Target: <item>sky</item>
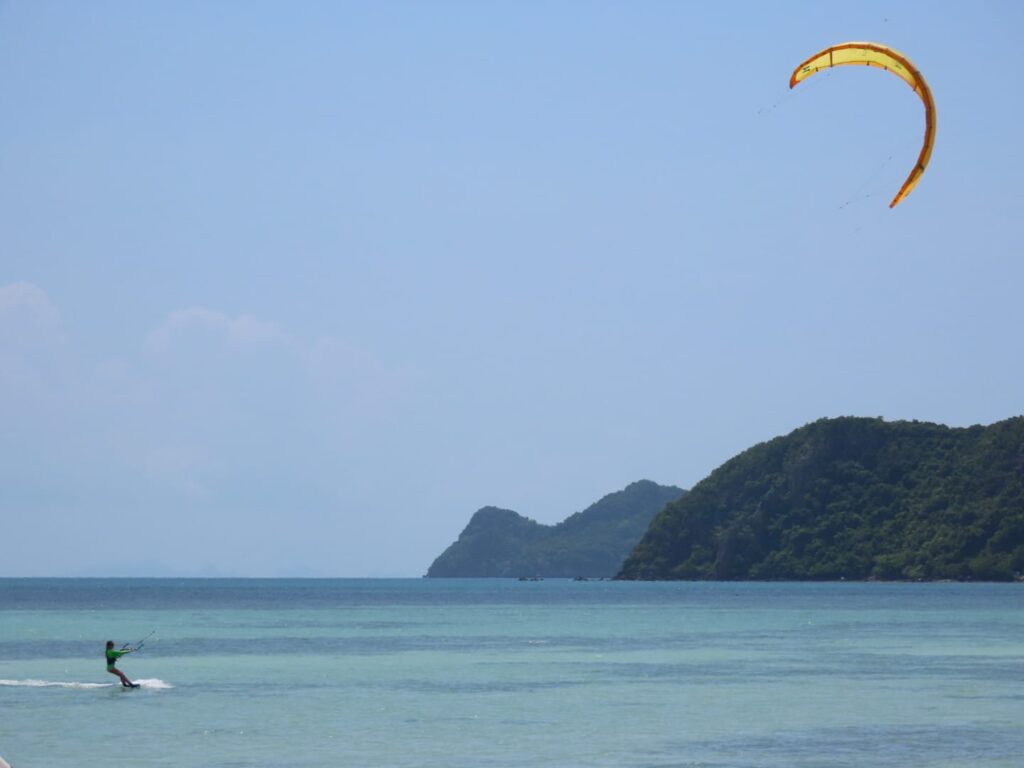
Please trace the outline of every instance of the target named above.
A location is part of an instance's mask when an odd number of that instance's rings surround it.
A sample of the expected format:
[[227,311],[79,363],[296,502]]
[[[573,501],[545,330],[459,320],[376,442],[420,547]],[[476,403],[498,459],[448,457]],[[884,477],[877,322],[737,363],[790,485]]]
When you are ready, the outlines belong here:
[[[819,418],[852,415],[963,426],[990,423],[1024,413],[1024,234],[1019,56],[1024,6],[1016,2],[777,2],[188,2],[0,0],[0,576],[420,576],[483,505],[501,506],[550,525],[640,478],[690,488],[733,455]],[[887,205],[916,160],[925,124],[920,100],[901,80],[880,70],[849,67],[822,72],[789,91],[792,69],[820,48],[848,40],[878,41],[906,53],[926,77],[936,100],[938,130],[932,162],[916,190],[893,211]]]

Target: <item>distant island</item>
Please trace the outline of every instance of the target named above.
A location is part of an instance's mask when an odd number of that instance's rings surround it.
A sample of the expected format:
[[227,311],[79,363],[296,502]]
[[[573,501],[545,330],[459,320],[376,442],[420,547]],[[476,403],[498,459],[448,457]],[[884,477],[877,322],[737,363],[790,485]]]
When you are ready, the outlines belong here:
[[983,427],[955,428],[920,422],[886,422],[880,419],[846,417],[821,420],[740,453],[659,513],[618,574],[619,579],[814,580],[1015,580],[1024,572],[1024,416]]
[[653,517],[669,503],[678,499],[685,493],[682,489],[645,480],[633,483],[623,490],[606,496],[583,511],[574,514],[556,525],[543,525],[510,510],[487,506],[476,512],[457,540],[436,559],[427,571],[427,577],[488,577],[611,578],[619,571],[626,556],[641,538]]

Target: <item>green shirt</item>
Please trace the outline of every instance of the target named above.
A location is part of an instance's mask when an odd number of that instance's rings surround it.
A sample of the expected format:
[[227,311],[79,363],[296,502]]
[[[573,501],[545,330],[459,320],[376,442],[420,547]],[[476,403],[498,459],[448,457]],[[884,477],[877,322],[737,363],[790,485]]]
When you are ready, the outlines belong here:
[[130,652],[129,650],[125,649],[122,650],[106,649],[105,654],[108,669],[113,669],[115,666],[118,658]]

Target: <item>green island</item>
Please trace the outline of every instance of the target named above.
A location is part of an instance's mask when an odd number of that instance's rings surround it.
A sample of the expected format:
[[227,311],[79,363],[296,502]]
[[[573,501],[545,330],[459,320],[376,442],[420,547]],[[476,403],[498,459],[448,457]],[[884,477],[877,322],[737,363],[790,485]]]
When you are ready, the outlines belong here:
[[616,578],[638,580],[1020,580],[1024,571],[1024,416],[985,426],[953,428],[937,424],[845,417],[819,420],[786,435],[752,447],[723,464],[683,496],[660,512],[623,564]]
[[426,577],[612,578],[619,569],[625,557],[646,531],[652,518],[668,504],[684,494],[682,489],[643,480],[631,484],[623,490],[609,494],[583,511],[574,514],[556,525],[544,525],[510,510],[488,507],[478,510],[458,538],[430,566]]

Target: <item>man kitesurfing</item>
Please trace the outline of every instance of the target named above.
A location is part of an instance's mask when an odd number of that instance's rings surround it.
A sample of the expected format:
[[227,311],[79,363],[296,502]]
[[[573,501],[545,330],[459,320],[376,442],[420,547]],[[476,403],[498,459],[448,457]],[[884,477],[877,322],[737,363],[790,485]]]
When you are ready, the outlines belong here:
[[126,688],[138,688],[139,684],[133,682],[127,678],[127,676],[116,667],[117,660],[123,656],[141,649],[146,641],[155,633],[155,630],[134,646],[125,645],[119,650],[115,650],[113,640],[107,641],[105,650],[106,668],[108,672],[117,676],[120,678],[122,686]]
[[140,686],[130,681],[123,672],[116,667],[117,660],[122,656],[132,652],[136,649],[125,646],[118,650],[114,650],[114,641],[111,640],[106,642],[105,658],[106,656],[106,668],[108,672],[117,676],[120,678],[122,686],[126,688],[135,688]]

